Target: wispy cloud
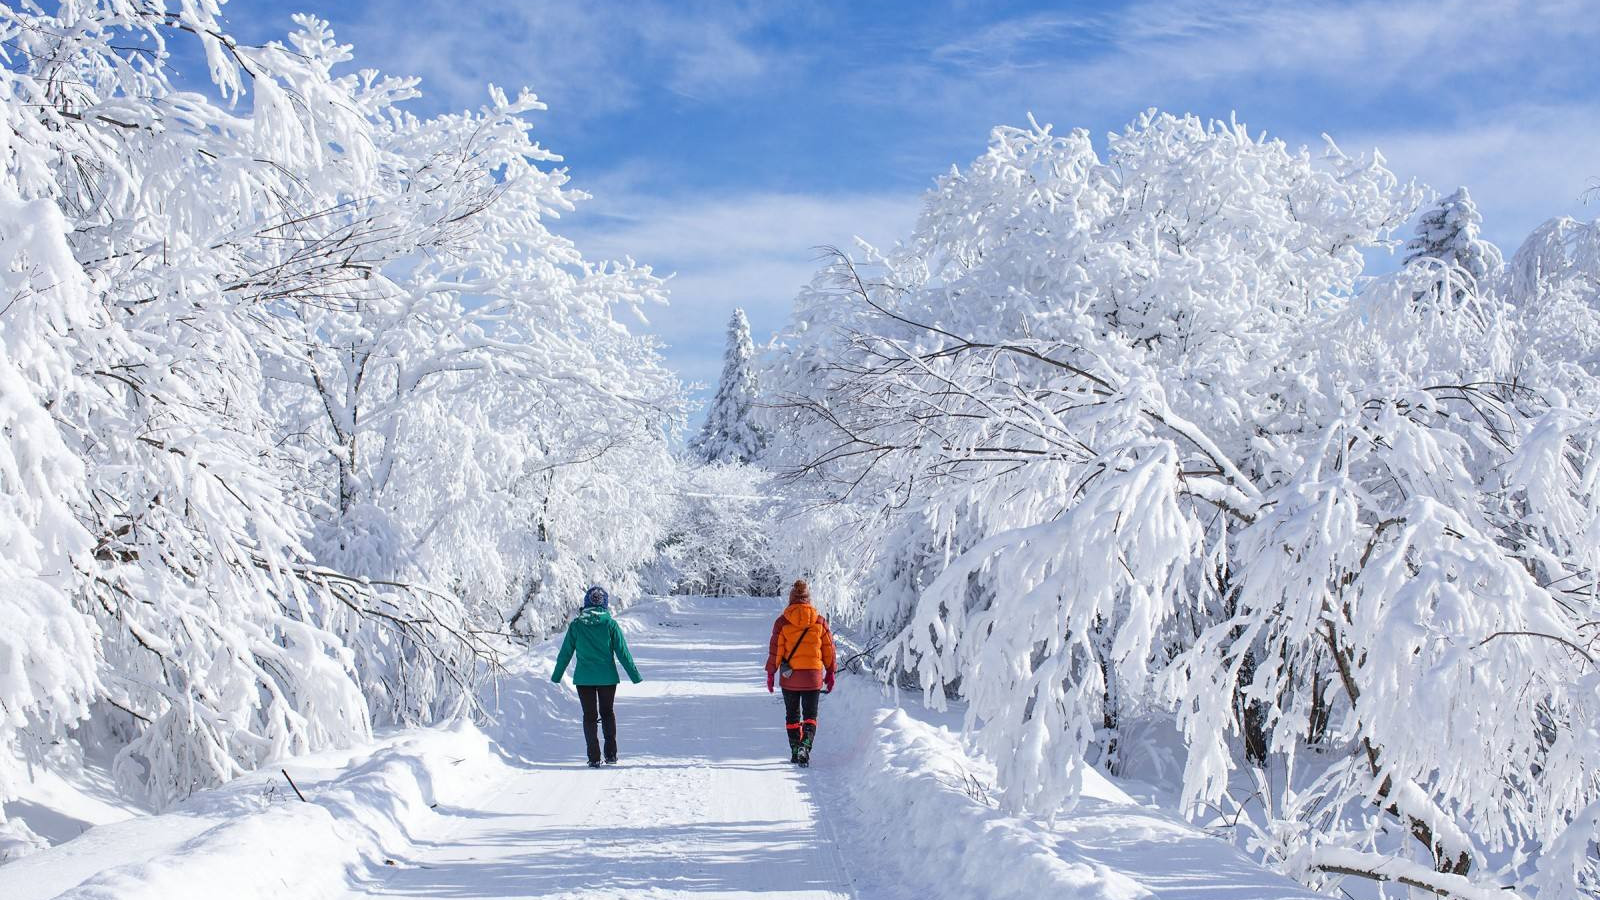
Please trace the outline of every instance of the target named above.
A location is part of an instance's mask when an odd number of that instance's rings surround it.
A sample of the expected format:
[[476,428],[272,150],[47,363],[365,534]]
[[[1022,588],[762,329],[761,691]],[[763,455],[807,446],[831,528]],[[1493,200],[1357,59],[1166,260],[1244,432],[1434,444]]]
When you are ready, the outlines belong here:
[[645,44],[664,56],[668,62],[667,86],[676,93],[693,98],[704,99],[743,93],[757,89],[763,79],[770,77],[786,63],[786,54],[752,42],[750,32],[760,24],[760,19],[749,16],[708,20],[684,19],[669,15],[658,15],[652,24],[640,23],[641,37]]
[[[331,17],[342,40],[355,42],[360,60],[379,61],[389,73],[420,76],[429,101],[455,108],[481,103],[489,82],[511,89],[528,86],[569,117],[581,118],[631,107],[660,83],[689,97],[712,98],[755,90],[784,57],[783,49],[755,40],[755,32],[784,10],[784,3],[749,4],[726,0],[691,3],[650,2],[628,3],[605,0],[537,0],[475,5],[465,0],[413,0],[400,8],[385,2],[340,5],[319,12]],[[276,18],[261,8],[238,2],[228,8],[232,18],[269,36],[290,27],[286,11]]]
[[1049,68],[1063,78],[1117,94],[1147,95],[1153,86],[1172,82],[1205,82],[1257,74],[1290,73],[1297,79],[1321,78],[1378,90],[1402,81],[1416,88],[1542,53],[1552,40],[1569,44],[1600,35],[1600,17],[1575,0],[1364,0],[1352,3],[1228,2],[1224,0],[1148,0],[1090,14],[1036,13],[998,21],[935,46],[931,59],[983,73],[1002,63]]
[[[673,275],[671,308],[654,316],[653,330],[673,348],[672,356],[686,378],[707,383],[716,378],[723,323],[736,305],[747,309],[758,342],[785,324],[793,298],[819,268],[816,248],[822,245],[847,245],[857,236],[885,246],[908,234],[922,202],[918,194],[805,194],[757,192],[701,197],[692,195],[671,197],[633,193],[623,189],[608,192],[603,182],[590,209],[568,219],[568,230],[591,258],[612,258],[628,255]],[[638,183],[639,172],[610,184]]]

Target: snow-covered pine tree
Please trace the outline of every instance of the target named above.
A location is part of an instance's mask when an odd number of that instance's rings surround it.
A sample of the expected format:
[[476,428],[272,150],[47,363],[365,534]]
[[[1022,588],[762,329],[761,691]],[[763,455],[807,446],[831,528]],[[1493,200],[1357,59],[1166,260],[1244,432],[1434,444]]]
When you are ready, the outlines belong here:
[[1463,186],[1441,200],[1418,220],[1414,236],[1406,245],[1405,263],[1409,265],[1420,259],[1436,259],[1447,264],[1457,266],[1471,276],[1480,286],[1503,265],[1501,253],[1494,244],[1480,237],[1482,218],[1467,188]]
[[748,320],[742,308],[736,308],[729,320],[725,361],[718,388],[701,432],[691,442],[691,450],[706,463],[727,462],[749,463],[765,448],[766,434],[754,420],[753,412],[758,392],[757,378],[752,363],[754,352]]

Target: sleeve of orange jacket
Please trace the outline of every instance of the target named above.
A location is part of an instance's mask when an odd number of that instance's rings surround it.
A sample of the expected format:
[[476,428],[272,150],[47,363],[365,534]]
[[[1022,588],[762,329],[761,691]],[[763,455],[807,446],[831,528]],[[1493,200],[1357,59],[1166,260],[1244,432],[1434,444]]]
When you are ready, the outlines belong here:
[[835,672],[836,664],[835,647],[831,630],[825,618],[818,618],[822,626],[821,641],[821,654],[825,672]]
[[776,672],[778,668],[778,661],[780,657],[780,641],[784,619],[781,615],[775,620],[769,644],[769,652],[764,671],[770,673]]

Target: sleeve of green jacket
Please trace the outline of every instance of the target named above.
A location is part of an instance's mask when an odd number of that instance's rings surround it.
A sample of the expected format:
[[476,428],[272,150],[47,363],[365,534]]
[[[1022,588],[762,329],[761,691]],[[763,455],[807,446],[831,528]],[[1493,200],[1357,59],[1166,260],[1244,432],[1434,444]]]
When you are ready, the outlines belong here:
[[556,683],[560,682],[571,659],[575,650],[575,635],[570,622],[557,657],[555,668],[551,680]]
[[642,678],[631,655],[623,632],[619,624],[612,620],[612,647],[613,651],[634,684],[640,683]]

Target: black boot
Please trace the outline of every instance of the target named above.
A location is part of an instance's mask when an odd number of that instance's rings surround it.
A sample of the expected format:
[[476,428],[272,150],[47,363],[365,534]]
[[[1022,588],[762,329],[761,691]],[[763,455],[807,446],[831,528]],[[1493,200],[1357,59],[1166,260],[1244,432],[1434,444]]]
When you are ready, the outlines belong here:
[[796,727],[788,727],[786,728],[791,754],[791,763],[800,763],[801,732],[800,728]]
[[808,767],[816,729],[816,724],[808,722],[804,724],[799,741],[799,747],[796,754],[796,762],[803,767]]

